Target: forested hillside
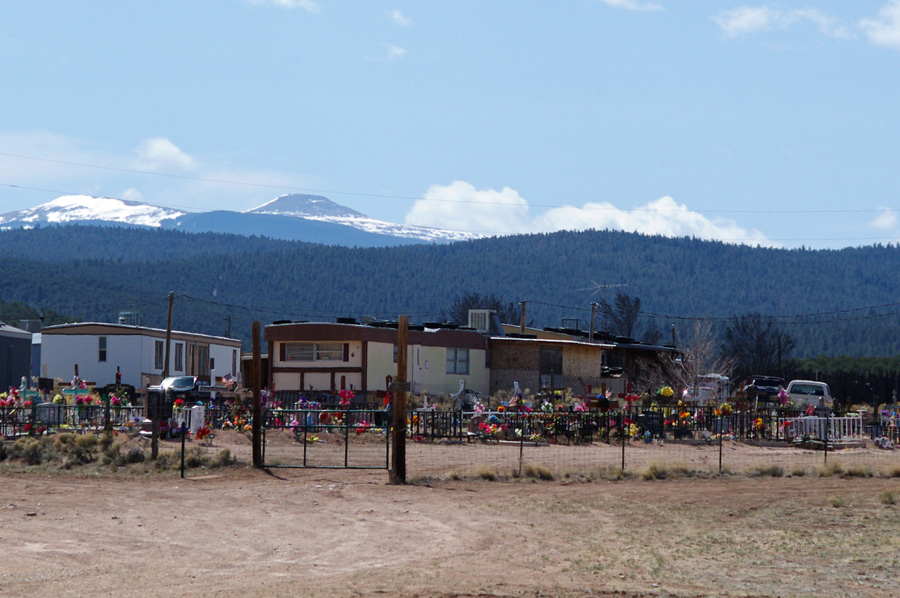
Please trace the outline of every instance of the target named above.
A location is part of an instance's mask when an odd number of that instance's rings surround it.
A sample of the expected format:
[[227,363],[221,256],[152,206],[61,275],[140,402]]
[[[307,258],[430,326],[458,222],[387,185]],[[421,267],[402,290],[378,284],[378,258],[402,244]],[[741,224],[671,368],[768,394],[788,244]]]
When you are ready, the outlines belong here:
[[559,326],[563,318],[590,320],[590,303],[613,297],[617,290],[642,299],[643,325],[654,325],[669,335],[673,323],[679,336],[688,333],[691,318],[706,317],[721,321],[754,310],[779,322],[796,339],[795,357],[826,355],[882,356],[900,354],[898,323],[900,247],[880,246],[830,251],[764,249],[689,239],[675,239],[609,231],[568,232],[496,238],[442,245],[424,245],[388,248],[346,248],[219,234],[189,234],[172,231],[76,226],[0,232],[0,271],[4,284],[0,299],[67,314],[82,320],[114,321],[120,310],[143,311],[146,325],[164,327],[168,291],[176,293],[174,324],[175,328],[224,335],[230,318],[233,335],[248,339],[251,320],[329,320],[339,316],[392,318],[405,313],[415,322],[434,320],[465,292],[492,294],[509,302],[526,301],[527,319],[536,326]]

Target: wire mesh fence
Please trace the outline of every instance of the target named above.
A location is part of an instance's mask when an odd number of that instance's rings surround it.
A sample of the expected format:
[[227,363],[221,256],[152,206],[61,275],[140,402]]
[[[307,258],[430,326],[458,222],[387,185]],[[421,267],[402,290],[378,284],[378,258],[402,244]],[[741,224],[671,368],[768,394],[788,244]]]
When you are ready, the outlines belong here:
[[897,440],[895,429],[871,424],[858,415],[840,417],[818,416],[783,410],[723,413],[714,409],[677,407],[670,409],[627,410],[612,412],[492,413],[442,412],[428,413],[421,410],[410,413],[407,470],[409,477],[502,476],[524,476],[609,475],[617,471],[661,478],[673,472],[712,474],[719,472],[780,475],[809,475],[824,471],[866,475],[900,476],[900,451],[892,450]]

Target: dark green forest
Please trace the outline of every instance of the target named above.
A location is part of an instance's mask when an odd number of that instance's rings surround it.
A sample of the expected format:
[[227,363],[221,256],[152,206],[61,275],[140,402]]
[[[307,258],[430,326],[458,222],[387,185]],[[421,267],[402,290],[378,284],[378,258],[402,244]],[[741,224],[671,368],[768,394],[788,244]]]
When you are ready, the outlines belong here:
[[[898,325],[900,247],[880,245],[839,250],[767,249],[682,238],[669,238],[612,231],[565,232],[492,238],[458,243],[380,248],[353,248],[211,233],[191,234],[177,231],[84,226],[67,226],[0,232],[0,270],[3,276],[2,301],[22,304],[43,315],[64,314],[73,320],[116,322],[118,311],[141,311],[146,325],[164,328],[168,293],[174,292],[174,328],[224,336],[230,323],[232,334],[248,343],[252,321],[297,320],[332,321],[337,317],[394,319],[404,313],[415,323],[440,319],[454,301],[466,293],[492,295],[510,303],[526,302],[527,321],[537,327],[558,327],[565,318],[589,323],[591,303],[612,299],[617,291],[641,299],[641,327],[662,329],[668,341],[673,323],[678,343],[688,334],[694,318],[711,318],[720,330],[732,316],[754,311],[774,320],[796,341],[792,358],[900,356]],[[15,326],[14,315],[2,316]]]

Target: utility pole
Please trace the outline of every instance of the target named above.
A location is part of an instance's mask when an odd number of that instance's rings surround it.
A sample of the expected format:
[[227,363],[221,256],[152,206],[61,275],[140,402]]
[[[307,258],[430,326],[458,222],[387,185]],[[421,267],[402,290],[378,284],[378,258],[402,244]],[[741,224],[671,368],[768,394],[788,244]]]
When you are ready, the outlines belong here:
[[165,351],[163,371],[162,375],[163,379],[167,378],[169,374],[171,331],[172,327],[172,317],[173,309],[174,293],[170,292],[168,295],[168,306],[167,323],[165,345]]
[[254,467],[263,468],[262,448],[261,403],[261,357],[259,333],[260,333],[260,322],[255,320],[252,324],[252,355],[253,363],[252,386],[252,443],[253,463]]
[[[165,398],[164,395],[157,394],[151,413],[151,459],[155,460],[158,456],[159,422],[161,408]],[[172,322],[174,295],[173,291],[168,293],[168,307],[163,370],[162,375],[163,380],[168,377],[169,371],[170,349]],[[150,398],[148,394],[148,407],[150,407]]]
[[231,317],[229,316],[225,318],[225,319],[227,323],[226,336],[227,338],[231,338]]
[[407,425],[406,393],[408,388],[407,379],[408,315],[399,316],[398,329],[397,375],[391,389],[392,397],[392,426],[393,430],[391,459],[392,463],[389,478],[390,484],[401,485],[406,483],[406,461],[405,456]]
[[521,310],[520,323],[520,334],[525,334],[526,322],[526,301],[520,301],[519,304]]
[[595,315],[595,311],[598,304],[595,302],[591,302],[591,315],[589,337],[589,344],[594,342]]

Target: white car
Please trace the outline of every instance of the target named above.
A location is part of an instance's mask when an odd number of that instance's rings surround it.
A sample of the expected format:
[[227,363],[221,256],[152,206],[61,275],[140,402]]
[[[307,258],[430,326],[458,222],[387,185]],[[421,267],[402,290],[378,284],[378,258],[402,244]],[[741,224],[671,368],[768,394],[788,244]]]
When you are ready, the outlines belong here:
[[802,408],[811,406],[816,407],[822,406],[831,409],[833,406],[833,399],[828,384],[823,382],[807,380],[793,380],[788,384],[787,391],[790,400],[795,407]]

